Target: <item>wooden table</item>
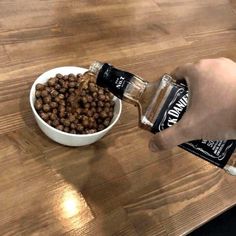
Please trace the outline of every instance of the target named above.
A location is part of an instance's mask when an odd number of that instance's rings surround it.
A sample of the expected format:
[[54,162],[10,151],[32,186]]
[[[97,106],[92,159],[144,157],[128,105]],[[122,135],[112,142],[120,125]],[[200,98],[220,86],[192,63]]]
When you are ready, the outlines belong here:
[[222,171],[178,148],[159,153],[151,153],[148,148],[149,133],[137,128],[137,111],[130,105],[124,104],[121,119],[109,134],[97,143],[86,147],[71,148],[62,146],[48,139],[37,126],[29,106],[29,89],[38,75],[51,68],[68,65],[88,67],[95,59],[112,63],[116,66],[137,74],[149,81],[155,80],[165,72],[169,72],[180,64],[210,57],[226,56],[236,60],[236,1],[218,0],[138,0],[100,1],[52,0],[48,1],[38,0],[0,0],[0,7],[0,146],[0,235],[7,235],[109,235],[182,235],[190,232],[232,206],[236,203],[236,177],[229,176]]

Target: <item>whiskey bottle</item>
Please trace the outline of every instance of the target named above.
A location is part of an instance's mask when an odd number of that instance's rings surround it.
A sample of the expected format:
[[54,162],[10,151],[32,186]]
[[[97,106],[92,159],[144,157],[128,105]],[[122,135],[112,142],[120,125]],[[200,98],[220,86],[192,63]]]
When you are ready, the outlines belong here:
[[[96,83],[100,86],[106,88],[117,97],[138,107],[139,115],[139,127],[154,133],[160,132],[165,129],[170,127],[180,120],[186,110],[188,102],[188,89],[186,85],[176,82],[169,74],[164,74],[158,81],[151,83],[146,81],[134,74],[120,70],[107,63],[95,62],[90,66],[88,73],[95,75]],[[236,158],[232,155],[236,147],[236,140],[218,140],[214,141],[210,140],[197,140],[181,144],[180,147],[205,160],[221,168],[223,168],[229,173],[236,176]]]

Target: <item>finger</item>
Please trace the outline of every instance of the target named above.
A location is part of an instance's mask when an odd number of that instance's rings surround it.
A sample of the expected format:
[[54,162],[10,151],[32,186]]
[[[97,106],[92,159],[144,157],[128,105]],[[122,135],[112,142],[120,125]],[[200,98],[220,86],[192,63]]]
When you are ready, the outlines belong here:
[[171,127],[166,129],[167,130],[162,131],[157,134],[153,136],[149,143],[149,147],[151,151],[159,151],[163,150],[170,149],[183,143],[187,142],[191,140],[190,132],[187,131],[186,126],[185,128],[182,124],[182,122],[178,122],[178,123]]
[[188,63],[184,65],[176,68],[173,72],[172,70],[171,76],[172,75],[174,79],[178,80],[182,80],[187,79],[192,77],[195,72],[195,68],[193,63]]

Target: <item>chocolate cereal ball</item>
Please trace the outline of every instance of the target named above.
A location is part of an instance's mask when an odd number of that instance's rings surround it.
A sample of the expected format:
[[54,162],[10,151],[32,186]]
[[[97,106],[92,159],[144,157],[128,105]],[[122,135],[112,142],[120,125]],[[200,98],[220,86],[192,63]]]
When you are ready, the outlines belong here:
[[113,117],[114,107],[113,95],[108,91],[96,85],[95,80],[92,76],[84,83],[80,83],[84,76],[80,74],[75,75],[71,73],[67,75],[57,74],[53,77],[48,78],[48,81],[44,84],[36,84],[35,99],[34,106],[41,118],[51,126],[63,132],[74,134],[89,134],[101,131],[109,125]]

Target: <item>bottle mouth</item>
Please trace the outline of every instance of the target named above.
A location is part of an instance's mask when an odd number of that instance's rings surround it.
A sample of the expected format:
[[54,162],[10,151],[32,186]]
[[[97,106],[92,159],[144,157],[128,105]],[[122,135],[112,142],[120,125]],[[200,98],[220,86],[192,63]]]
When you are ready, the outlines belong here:
[[98,75],[98,74],[102,67],[103,67],[104,63],[97,61],[94,62],[90,65],[89,70],[90,71],[96,75]]

